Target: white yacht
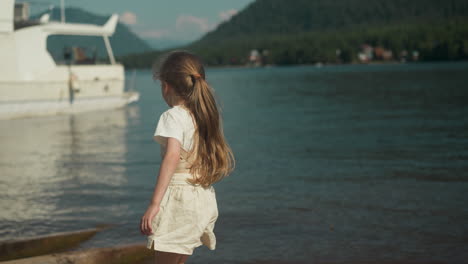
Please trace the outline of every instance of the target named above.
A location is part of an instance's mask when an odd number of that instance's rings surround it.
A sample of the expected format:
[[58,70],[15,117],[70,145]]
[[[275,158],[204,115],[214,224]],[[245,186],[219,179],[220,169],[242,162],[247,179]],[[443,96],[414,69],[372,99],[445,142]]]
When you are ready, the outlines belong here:
[[[103,26],[88,24],[65,23],[62,5],[62,21],[49,21],[49,14],[42,15],[38,20],[30,21],[28,5],[24,3],[15,4],[15,0],[0,0],[0,119],[8,119],[44,115],[51,115],[63,113],[70,113],[122,107],[139,99],[139,93],[132,91],[125,91],[125,84],[124,67],[115,60],[108,37],[114,33],[119,17],[114,13]],[[67,47],[60,51],[63,55],[62,60],[58,60],[49,53],[47,47],[47,38],[52,35],[66,35],[97,36],[102,37],[107,51],[108,62],[104,63],[97,62],[96,57],[87,56],[85,50],[79,47]]]

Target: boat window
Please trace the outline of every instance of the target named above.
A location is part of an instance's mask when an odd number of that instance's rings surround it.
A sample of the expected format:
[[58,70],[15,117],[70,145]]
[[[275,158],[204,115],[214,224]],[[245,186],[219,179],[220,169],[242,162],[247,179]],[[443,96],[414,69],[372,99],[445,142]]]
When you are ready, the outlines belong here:
[[59,35],[52,35],[47,38],[47,50],[53,58],[56,64],[62,65],[69,64],[73,65],[100,64],[110,64],[110,61],[108,57],[107,52],[103,38],[98,36],[81,36]]

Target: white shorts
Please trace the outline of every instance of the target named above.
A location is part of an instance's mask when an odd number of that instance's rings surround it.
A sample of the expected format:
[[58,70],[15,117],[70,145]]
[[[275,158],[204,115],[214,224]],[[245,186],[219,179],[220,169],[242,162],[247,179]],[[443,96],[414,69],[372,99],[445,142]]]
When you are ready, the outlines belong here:
[[184,180],[192,175],[185,173],[175,173],[172,177],[165,194],[161,202],[159,211],[152,221],[151,226],[153,234],[148,236],[147,248],[160,251],[177,253],[181,254],[192,255],[194,248],[203,245],[207,246],[211,250],[215,250],[216,242],[216,238],[213,231],[218,215],[218,211],[215,190],[213,186],[205,188],[200,185],[192,185]]

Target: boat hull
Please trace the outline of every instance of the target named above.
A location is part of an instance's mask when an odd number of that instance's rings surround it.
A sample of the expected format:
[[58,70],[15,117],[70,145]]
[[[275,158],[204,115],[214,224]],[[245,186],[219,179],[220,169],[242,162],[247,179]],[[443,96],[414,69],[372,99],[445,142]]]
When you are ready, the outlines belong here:
[[114,65],[71,65],[73,66],[59,65],[47,73],[34,80],[0,80],[0,119],[8,119],[40,116],[82,112],[106,109],[118,108],[135,101],[139,100],[139,94],[136,92],[125,92],[125,85],[124,70],[122,65],[118,64]]

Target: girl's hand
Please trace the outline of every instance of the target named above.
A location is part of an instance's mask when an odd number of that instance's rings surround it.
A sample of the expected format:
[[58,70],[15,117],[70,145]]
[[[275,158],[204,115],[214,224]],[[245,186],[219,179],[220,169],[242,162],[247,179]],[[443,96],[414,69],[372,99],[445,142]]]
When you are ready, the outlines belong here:
[[151,223],[153,219],[159,211],[160,210],[160,206],[156,204],[150,204],[147,210],[141,219],[140,226],[140,230],[143,235],[150,235],[152,234]]

